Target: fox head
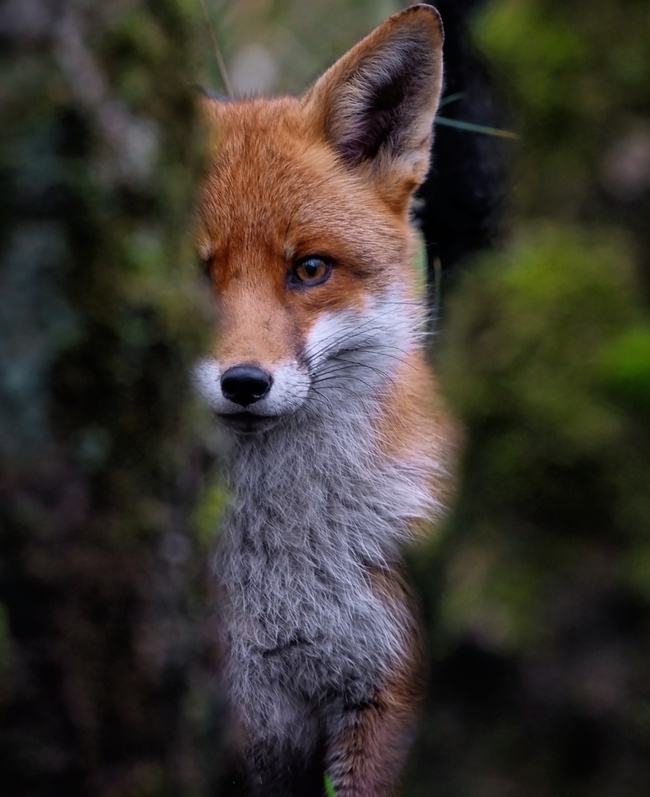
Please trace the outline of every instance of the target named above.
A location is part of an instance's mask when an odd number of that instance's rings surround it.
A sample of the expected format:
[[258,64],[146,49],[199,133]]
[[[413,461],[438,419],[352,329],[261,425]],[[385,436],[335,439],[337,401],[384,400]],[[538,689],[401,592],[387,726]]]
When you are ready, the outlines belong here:
[[339,403],[378,397],[394,373],[396,366],[416,345],[421,317],[411,262],[414,244],[410,220],[411,197],[427,174],[433,122],[442,85],[442,29],[438,13],[428,5],[415,5],[391,17],[332,66],[303,97],[225,101],[205,99],[204,109],[210,132],[210,165],[200,191],[197,228],[198,246],[217,302],[219,323],[212,353],[195,367],[196,384],[214,411],[239,432],[257,432],[287,419],[334,411]]

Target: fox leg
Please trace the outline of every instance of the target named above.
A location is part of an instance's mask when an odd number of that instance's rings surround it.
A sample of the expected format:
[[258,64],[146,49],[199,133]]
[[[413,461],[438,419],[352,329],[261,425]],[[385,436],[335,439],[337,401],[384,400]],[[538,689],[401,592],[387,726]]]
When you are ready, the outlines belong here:
[[414,738],[420,700],[419,673],[412,667],[394,677],[368,701],[363,704],[344,706],[335,720],[339,730],[331,740],[326,752],[325,769],[330,778],[337,797],[392,797],[406,758]]

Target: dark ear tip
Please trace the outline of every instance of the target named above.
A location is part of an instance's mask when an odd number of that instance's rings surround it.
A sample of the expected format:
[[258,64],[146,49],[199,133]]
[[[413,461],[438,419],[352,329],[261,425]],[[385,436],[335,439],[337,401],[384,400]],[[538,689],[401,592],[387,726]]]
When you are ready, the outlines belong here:
[[403,20],[409,17],[419,17],[423,20],[426,20],[434,26],[436,38],[440,41],[436,42],[442,45],[444,41],[444,28],[441,16],[437,9],[432,5],[424,3],[420,3],[409,6],[393,15],[389,20],[397,22]]

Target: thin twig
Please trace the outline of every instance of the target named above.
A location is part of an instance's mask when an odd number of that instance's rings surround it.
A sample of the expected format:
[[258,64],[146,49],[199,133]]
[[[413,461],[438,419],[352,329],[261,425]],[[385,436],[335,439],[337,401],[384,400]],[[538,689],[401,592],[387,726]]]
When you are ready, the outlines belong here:
[[226,94],[231,98],[234,98],[234,92],[227,70],[224,59],[221,52],[211,19],[208,13],[205,0],[201,0],[201,3],[206,20],[210,31],[216,58],[222,81],[226,90]]
[[436,116],[435,121],[436,123],[463,130],[494,136],[512,139],[518,139],[519,135],[511,131],[480,125],[459,120],[451,119],[446,117]]

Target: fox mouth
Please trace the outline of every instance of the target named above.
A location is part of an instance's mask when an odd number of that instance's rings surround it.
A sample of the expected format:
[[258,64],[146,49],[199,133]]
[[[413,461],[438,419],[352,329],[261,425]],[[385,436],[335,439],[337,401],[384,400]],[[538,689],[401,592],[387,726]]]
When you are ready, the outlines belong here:
[[259,415],[244,411],[236,413],[217,413],[220,420],[228,427],[240,434],[253,434],[267,430],[278,424],[282,420],[283,415]]

